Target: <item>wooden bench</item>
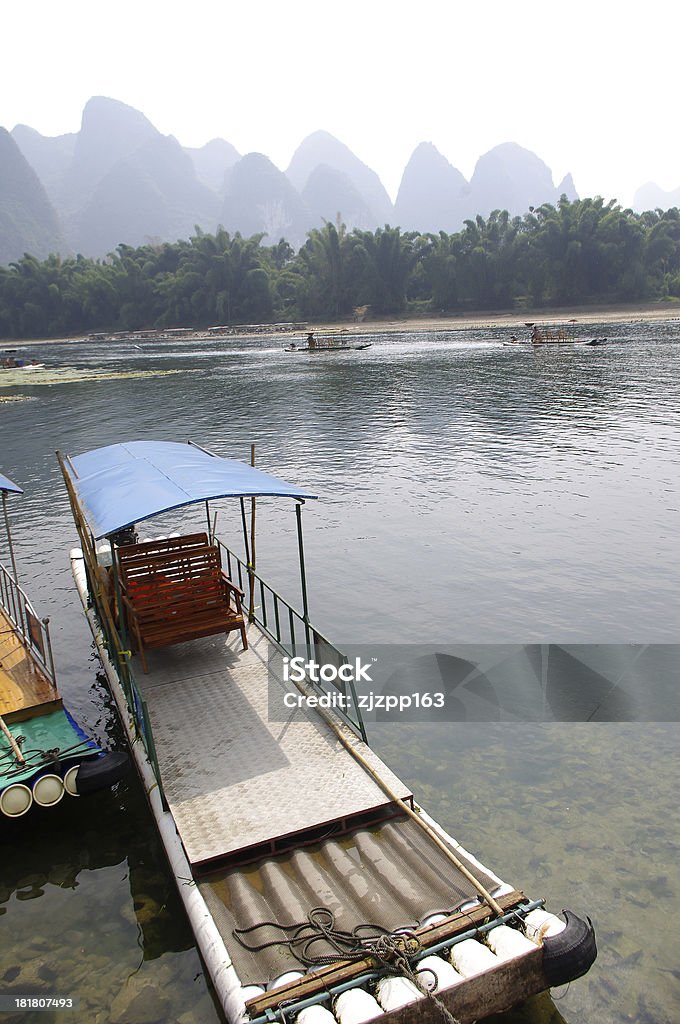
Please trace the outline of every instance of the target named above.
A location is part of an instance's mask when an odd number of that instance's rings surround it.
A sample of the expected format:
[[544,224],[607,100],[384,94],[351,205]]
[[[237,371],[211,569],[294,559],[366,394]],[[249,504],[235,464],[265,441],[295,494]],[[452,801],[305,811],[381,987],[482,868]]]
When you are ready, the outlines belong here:
[[144,649],[165,646],[236,629],[240,630],[244,651],[248,645],[242,607],[243,592],[222,572],[219,548],[208,543],[205,533],[127,546],[118,549],[117,556],[122,597],[129,631],[139,653],[145,674],[149,671]]

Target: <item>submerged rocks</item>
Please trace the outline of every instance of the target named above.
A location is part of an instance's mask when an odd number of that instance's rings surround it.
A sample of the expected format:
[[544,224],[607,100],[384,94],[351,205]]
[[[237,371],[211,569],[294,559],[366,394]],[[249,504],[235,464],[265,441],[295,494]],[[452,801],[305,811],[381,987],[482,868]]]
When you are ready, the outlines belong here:
[[111,1006],[110,1017],[111,1024],[162,1024],[168,1020],[171,1008],[171,1004],[161,992],[157,986],[140,978],[132,977],[127,981],[125,986],[115,998]]

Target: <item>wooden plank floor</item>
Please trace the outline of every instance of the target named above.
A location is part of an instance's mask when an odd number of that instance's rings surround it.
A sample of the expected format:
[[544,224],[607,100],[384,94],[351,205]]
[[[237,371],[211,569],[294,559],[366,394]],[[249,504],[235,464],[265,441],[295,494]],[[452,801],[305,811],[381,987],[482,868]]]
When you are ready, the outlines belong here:
[[[297,832],[389,804],[390,800],[340,743],[328,726],[318,714],[292,710],[285,722],[268,720],[268,673],[269,641],[253,626],[248,630],[249,649],[242,652],[239,633],[211,637],[148,652],[150,675],[135,674],[148,705],[164,790],[191,864],[207,861]],[[346,730],[366,758],[400,797],[407,799],[411,793],[367,747]]]
[[46,713],[60,704],[58,691],[43,671],[38,668],[17,636],[11,622],[0,608],[0,714],[7,721],[16,721],[28,718],[37,713]]

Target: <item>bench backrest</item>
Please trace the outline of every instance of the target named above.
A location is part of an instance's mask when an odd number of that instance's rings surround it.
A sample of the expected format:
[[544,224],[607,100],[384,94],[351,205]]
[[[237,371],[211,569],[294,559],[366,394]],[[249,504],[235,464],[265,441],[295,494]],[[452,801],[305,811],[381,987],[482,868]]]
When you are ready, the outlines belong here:
[[117,549],[119,564],[130,559],[145,555],[171,553],[180,550],[189,550],[193,548],[209,546],[208,535],[204,532],[192,534],[173,537],[161,538],[131,545],[122,546]]
[[138,612],[188,605],[199,606],[215,602],[223,603],[224,597],[219,548],[206,544],[191,544],[185,548],[176,544],[165,550],[158,550],[156,541],[143,545],[133,545],[119,549],[118,556],[121,583],[125,594]]

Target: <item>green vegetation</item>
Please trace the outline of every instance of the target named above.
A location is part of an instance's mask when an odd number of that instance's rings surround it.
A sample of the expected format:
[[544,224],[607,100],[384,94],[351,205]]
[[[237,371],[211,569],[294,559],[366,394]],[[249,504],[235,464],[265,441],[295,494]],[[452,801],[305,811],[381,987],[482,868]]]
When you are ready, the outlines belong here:
[[373,232],[331,224],[312,231],[297,255],[283,239],[275,246],[263,246],[261,234],[248,238],[219,229],[214,236],[199,231],[188,241],[133,247],[122,245],[105,260],[51,256],[42,262],[30,255],[0,270],[0,336],[19,338],[59,336],[93,331],[310,319],[340,319],[364,304],[378,315],[577,305],[680,298],[680,212],[677,208],[636,214],[602,198],[569,201],[563,196],[557,206],[546,204],[514,219],[500,211],[468,221],[459,233],[420,234],[386,226]]

